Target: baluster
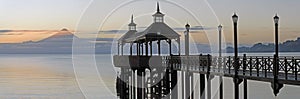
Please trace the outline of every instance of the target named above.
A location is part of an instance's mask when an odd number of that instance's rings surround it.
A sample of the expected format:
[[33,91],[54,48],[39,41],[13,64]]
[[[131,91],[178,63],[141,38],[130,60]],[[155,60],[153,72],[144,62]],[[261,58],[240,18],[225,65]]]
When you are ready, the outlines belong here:
[[[209,66],[211,69],[212,72],[214,70],[214,66],[210,66],[212,65]],[[211,59],[211,61],[212,61],[212,60]]]
[[250,66],[250,76],[252,76],[252,57],[250,57],[250,64],[249,62]]
[[226,65],[227,61],[226,63],[226,57],[223,57],[223,63],[224,61],[223,65],[223,69],[222,70],[225,75]]
[[259,60],[257,56],[256,58],[256,65],[257,77],[259,77]]
[[205,66],[206,64],[204,59],[202,55],[201,57],[202,63],[202,71],[205,72]]
[[[210,55],[208,53],[206,61],[207,61],[207,62],[206,66],[207,64],[207,73],[210,74],[211,67],[209,66],[211,66],[210,62],[211,60],[210,59]],[[208,76],[208,75],[207,74],[207,76]]]
[[298,71],[297,68],[297,63],[295,59],[294,58],[293,56],[293,61],[295,69],[295,80],[297,80]]
[[285,78],[287,81],[288,77],[288,64],[286,56],[284,59],[285,71]]
[[243,59],[242,63],[243,61],[243,74],[245,77],[246,67],[246,54],[244,54]]
[[228,62],[229,61],[228,65],[229,71],[228,71],[230,75],[231,69],[231,57],[229,56]]
[[264,69],[265,73],[265,78],[267,78],[267,59],[264,58],[264,67],[265,71]]
[[220,66],[221,62],[220,60],[222,59],[219,57],[218,57],[216,58],[218,63],[217,62],[218,66],[218,71],[220,74],[221,69],[220,71],[221,68],[221,64]]
[[269,56],[268,59],[268,70],[270,73],[271,69],[270,71],[271,65],[270,64],[271,60]]
[[199,62],[198,69],[199,71],[198,72],[202,71],[201,70],[201,60],[199,55],[199,57],[198,64]]

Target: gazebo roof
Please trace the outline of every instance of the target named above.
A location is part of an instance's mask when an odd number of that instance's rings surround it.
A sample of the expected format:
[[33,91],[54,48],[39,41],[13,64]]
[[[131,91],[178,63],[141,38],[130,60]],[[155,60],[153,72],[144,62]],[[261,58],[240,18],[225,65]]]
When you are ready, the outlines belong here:
[[160,23],[154,23],[149,26],[143,33],[143,35],[151,34],[154,33],[160,35],[166,36],[166,37],[174,39],[172,38],[178,38],[180,35],[176,32],[170,27],[166,24],[162,22],[158,22]]
[[178,38],[181,36],[166,24],[162,22],[156,22],[158,23],[154,23],[150,25],[147,29],[142,32],[138,32],[134,34],[136,35],[131,36],[130,38],[126,39],[126,41],[131,42],[135,42],[140,41],[142,42],[146,40],[146,39],[154,41],[157,40],[174,39]]
[[129,31],[120,37],[118,41],[121,42],[126,42],[127,39],[130,38],[135,35],[137,31],[135,30],[129,30]]
[[[153,16],[155,20],[154,19],[154,23],[151,24],[147,29],[142,32],[137,32],[131,33],[132,31],[127,32],[123,37],[121,37],[119,41],[127,43],[137,42],[154,41],[159,40],[176,39],[180,37],[180,35],[176,32],[173,29],[163,22],[163,16],[165,15],[160,12],[159,3],[157,3],[157,11]],[[133,16],[131,19],[131,23],[133,23]],[[135,26],[135,24],[129,24],[129,26],[131,25]],[[161,18],[162,19],[157,21],[156,20]],[[156,18],[159,17],[161,17],[160,18]]]

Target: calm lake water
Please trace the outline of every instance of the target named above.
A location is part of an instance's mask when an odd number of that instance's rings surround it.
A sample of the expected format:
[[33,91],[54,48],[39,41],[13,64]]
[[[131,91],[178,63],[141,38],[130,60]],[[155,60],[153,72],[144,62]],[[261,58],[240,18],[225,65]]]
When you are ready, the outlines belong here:
[[[51,54],[53,55],[47,54],[1,54],[0,59],[0,99],[84,99],[85,97],[91,99],[110,99],[115,98],[115,78],[117,73],[114,69],[112,65],[111,55],[79,55]],[[271,84],[262,82],[248,81],[248,99],[275,99],[272,93]],[[300,99],[300,87],[294,86],[286,85],[281,91],[277,98],[278,99]],[[233,99],[233,84],[231,78],[225,78],[224,83],[224,94],[225,99]],[[218,81],[216,81],[218,77],[213,80],[213,89],[218,90],[216,86]],[[287,53],[284,55],[295,55],[300,56],[300,53]],[[218,99],[217,92],[213,91],[214,99]],[[240,84],[241,96],[243,92],[243,84]],[[259,54],[255,54],[261,56],[269,53]]]

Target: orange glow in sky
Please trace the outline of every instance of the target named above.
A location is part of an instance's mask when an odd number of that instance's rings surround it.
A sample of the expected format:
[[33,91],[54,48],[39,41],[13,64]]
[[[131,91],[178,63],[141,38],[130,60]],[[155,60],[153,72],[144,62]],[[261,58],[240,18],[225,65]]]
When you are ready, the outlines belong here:
[[38,41],[42,39],[46,38],[54,34],[59,33],[59,31],[55,30],[12,30],[10,31],[1,33],[0,38],[0,43],[20,43],[30,41]]

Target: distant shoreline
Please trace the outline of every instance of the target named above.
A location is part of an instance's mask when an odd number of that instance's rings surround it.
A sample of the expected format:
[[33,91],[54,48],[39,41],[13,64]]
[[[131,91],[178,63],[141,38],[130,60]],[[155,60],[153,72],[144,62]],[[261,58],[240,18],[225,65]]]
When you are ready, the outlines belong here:
[[[73,53],[0,53],[1,54],[26,54],[24,55],[29,54],[75,54]],[[276,52],[239,52],[239,54],[246,53],[266,53],[267,54],[274,53]],[[75,53],[78,54],[116,54],[114,53]],[[281,53],[300,53],[300,52],[278,52]],[[233,54],[233,52],[227,52],[225,53],[221,53],[224,54]],[[218,53],[219,52],[214,52],[214,54]],[[210,54],[208,53],[203,53],[206,54]],[[200,52],[199,54],[201,54]]]

